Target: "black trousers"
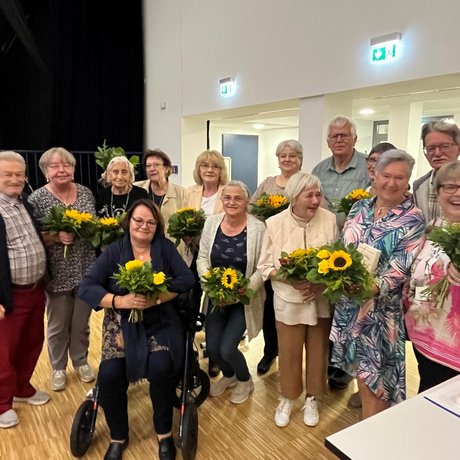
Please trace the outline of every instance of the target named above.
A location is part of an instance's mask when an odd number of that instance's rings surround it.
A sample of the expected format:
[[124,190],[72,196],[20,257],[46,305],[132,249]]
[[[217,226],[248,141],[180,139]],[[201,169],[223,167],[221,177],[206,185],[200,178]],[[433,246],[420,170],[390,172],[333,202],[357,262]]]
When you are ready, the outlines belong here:
[[266,295],[266,299],[264,305],[263,327],[264,345],[264,356],[270,358],[275,358],[278,354],[278,340],[275,320],[274,303],[273,305],[274,298],[274,294],[270,280],[267,280],[264,284]]
[[[128,403],[127,392],[129,384],[126,375],[124,358],[115,358],[104,361],[100,364],[98,378],[100,404],[103,409],[110,432],[111,439],[118,440],[123,440],[127,438],[129,433],[128,418]],[[156,351],[149,354],[148,371],[148,379],[150,383],[149,393],[154,410],[153,419],[156,434],[166,434],[171,431],[173,416],[174,399],[176,394],[177,376],[173,376],[173,364],[169,351]]]
[[413,346],[414,353],[417,359],[420,378],[419,393],[424,391],[452,378],[460,374],[459,372],[453,369],[433,361],[422,354]]

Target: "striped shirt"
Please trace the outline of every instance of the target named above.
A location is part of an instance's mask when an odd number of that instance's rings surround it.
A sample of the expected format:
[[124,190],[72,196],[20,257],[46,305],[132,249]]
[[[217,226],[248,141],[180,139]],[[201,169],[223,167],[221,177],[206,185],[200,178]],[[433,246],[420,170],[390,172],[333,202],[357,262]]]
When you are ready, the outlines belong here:
[[6,240],[10,267],[11,281],[14,284],[23,285],[32,284],[40,280],[44,276],[46,268],[46,254],[45,249],[35,228],[31,217],[24,206],[20,198],[10,197],[0,192],[0,213],[4,221],[6,230]]

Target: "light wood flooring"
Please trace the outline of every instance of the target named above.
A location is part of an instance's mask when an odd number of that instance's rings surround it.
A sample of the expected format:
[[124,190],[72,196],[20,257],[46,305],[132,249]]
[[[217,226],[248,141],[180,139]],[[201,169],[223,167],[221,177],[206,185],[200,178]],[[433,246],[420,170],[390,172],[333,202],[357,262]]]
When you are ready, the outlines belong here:
[[[245,343],[242,347],[254,378],[255,388],[251,398],[240,406],[229,403],[229,391],[216,398],[209,397],[199,409],[199,445],[196,460],[270,459],[279,460],[312,459],[336,459],[324,446],[325,437],[359,421],[360,410],[347,407],[348,398],[356,388],[352,383],[347,390],[326,393],[320,404],[320,424],[313,428],[304,426],[301,409],[303,402],[302,397],[297,401],[288,428],[277,428],[273,420],[274,412],[278,402],[278,372],[276,364],[264,377],[256,377],[256,368],[263,346],[263,339],[261,335],[249,344]],[[0,430],[0,458],[6,460],[23,460],[72,459],[69,444],[70,429],[76,410],[93,385],[81,383],[72,369],[68,369],[68,388],[61,392],[51,392],[49,380],[51,370],[44,347],[32,381],[39,389],[49,392],[52,398],[45,406],[33,407],[26,404],[16,404],[15,408],[20,418],[20,424],[14,428]],[[158,447],[151,420],[152,411],[146,384],[142,383],[132,386],[129,391],[130,444],[124,454],[124,460],[156,459]],[[102,411],[100,411],[93,443],[84,458],[90,460],[102,460],[109,441],[108,431]],[[90,364],[97,368],[100,354],[100,344],[101,313],[92,314],[91,329]],[[408,397],[415,395],[418,385],[418,377],[411,347],[408,343]],[[178,424],[178,411],[175,411],[175,431]],[[197,337],[197,341],[204,340],[201,332]],[[177,458],[182,459],[179,449]]]

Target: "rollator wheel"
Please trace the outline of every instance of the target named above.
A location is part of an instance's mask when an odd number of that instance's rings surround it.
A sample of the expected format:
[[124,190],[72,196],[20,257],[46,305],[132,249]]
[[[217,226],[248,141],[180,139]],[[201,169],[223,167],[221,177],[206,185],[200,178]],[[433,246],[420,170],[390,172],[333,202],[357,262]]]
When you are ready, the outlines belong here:
[[92,442],[93,434],[91,431],[91,427],[94,411],[94,401],[87,398],[79,407],[74,418],[70,435],[70,448],[73,456],[77,457],[81,457],[86,453]]
[[183,420],[182,439],[182,456],[184,460],[193,460],[195,459],[198,443],[198,421],[197,404],[192,402],[186,404],[184,412]]
[[[209,377],[207,373],[200,368],[197,373],[191,377],[191,381],[189,390],[191,394],[194,398],[196,407],[200,406],[205,400],[209,394],[210,388],[210,381]],[[182,381],[181,379],[176,389],[176,397],[173,405],[177,408],[181,408],[181,400],[183,388]]]

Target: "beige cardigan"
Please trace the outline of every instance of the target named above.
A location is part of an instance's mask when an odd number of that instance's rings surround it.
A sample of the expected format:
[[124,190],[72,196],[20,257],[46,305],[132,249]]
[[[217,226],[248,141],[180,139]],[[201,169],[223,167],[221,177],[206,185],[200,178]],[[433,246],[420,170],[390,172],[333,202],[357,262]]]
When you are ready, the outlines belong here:
[[[192,207],[196,209],[200,209],[201,207],[202,196],[203,190],[203,186],[199,185],[193,185],[185,190],[185,199],[187,206]],[[220,199],[223,187],[223,185],[219,185],[217,193],[217,197],[214,209],[212,214],[218,214],[223,212],[223,205],[221,199]]]
[[[260,256],[263,238],[266,229],[265,225],[253,216],[247,213],[247,263],[245,276],[250,279],[250,288],[256,291],[256,295],[244,309],[245,313],[246,326],[249,340],[257,336],[262,328],[263,320],[263,309],[265,297],[265,291],[261,274],[257,270],[257,263]],[[222,213],[207,218],[201,237],[200,246],[197,262],[197,268],[198,274],[201,278],[211,266],[211,252],[217,231],[226,213]],[[205,307],[207,307],[208,300],[206,296],[205,301]]]

